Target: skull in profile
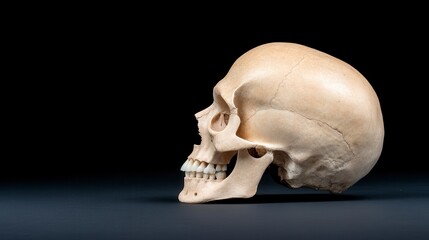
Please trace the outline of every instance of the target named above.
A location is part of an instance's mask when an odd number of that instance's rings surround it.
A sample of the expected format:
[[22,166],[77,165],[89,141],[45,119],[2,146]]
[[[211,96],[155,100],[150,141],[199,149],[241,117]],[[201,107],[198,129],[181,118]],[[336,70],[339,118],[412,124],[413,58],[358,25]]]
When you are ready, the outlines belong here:
[[[264,44],[251,49],[239,57],[233,64],[224,78],[213,87],[213,104],[196,114],[201,143],[196,145],[181,169],[185,173],[183,190],[179,194],[179,201],[189,203],[201,203],[216,200],[232,198],[249,198],[256,194],[260,179],[269,165],[276,169],[276,174],[282,184],[292,188],[306,187],[338,193],[343,192],[369,173],[376,163],[382,151],[384,135],[383,119],[378,97],[370,84],[364,76],[350,65],[339,59],[315,49],[295,43],[275,42]],[[227,175],[228,165],[233,157],[237,157],[234,169]]]

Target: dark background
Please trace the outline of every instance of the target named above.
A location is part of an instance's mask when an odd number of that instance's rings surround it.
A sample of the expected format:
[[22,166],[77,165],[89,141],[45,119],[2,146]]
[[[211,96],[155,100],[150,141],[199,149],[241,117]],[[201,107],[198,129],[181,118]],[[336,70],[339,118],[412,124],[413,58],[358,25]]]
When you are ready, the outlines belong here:
[[347,62],[360,71],[372,85],[379,96],[385,121],[385,142],[382,154],[373,172],[427,172],[423,155],[426,140],[425,95],[427,39],[421,15],[411,13],[405,20],[398,11],[389,12],[382,17],[370,12],[353,14],[346,12],[328,17],[322,15],[304,20],[293,17],[280,16],[272,19],[253,14],[226,20],[222,14],[209,15],[205,12],[170,15],[166,13],[153,17],[137,11],[123,12],[104,11],[100,8],[78,14],[58,12],[48,16],[40,16],[37,22],[25,21],[16,40],[18,44],[16,58],[25,63],[25,67],[16,72],[18,81],[12,100],[12,113],[5,116],[11,123],[12,135],[7,139],[6,148],[11,154],[3,158],[2,178],[21,180],[37,178],[52,178],[109,175],[137,176],[152,173],[178,173],[180,166],[190,153],[194,144],[200,143],[194,114],[211,104],[213,87],[227,72],[232,63],[244,52],[263,43],[276,41],[300,43],[323,51]]
[[[342,239],[426,239],[429,234],[429,176],[426,162],[427,134],[427,29],[425,8],[406,3],[391,3],[377,6],[352,3],[335,5],[307,3],[296,7],[289,1],[275,6],[268,3],[241,4],[235,10],[232,5],[171,3],[160,2],[160,6],[139,3],[135,5],[121,6],[107,3],[71,5],[28,3],[15,9],[5,9],[5,19],[3,77],[3,140],[0,173],[0,239],[68,239],[73,240],[92,239],[191,239],[197,237],[208,239]],[[330,54],[351,64],[365,76],[374,88],[380,100],[385,124],[384,148],[379,161],[369,175],[340,196],[310,189],[290,189],[277,184],[264,173],[256,195],[249,199],[231,199],[203,204],[185,204],[178,201],[177,196],[183,186],[183,174],[178,170],[200,139],[194,114],[212,104],[212,89],[239,56],[257,45],[275,41],[300,43]]]

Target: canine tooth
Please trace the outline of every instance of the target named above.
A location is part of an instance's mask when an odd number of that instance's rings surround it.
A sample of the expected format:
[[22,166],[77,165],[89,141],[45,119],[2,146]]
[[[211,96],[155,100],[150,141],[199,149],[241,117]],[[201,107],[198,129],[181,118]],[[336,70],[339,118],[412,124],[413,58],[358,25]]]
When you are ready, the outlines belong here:
[[190,170],[190,171],[194,172],[197,171],[198,168],[200,164],[201,163],[197,160],[195,160]]
[[205,162],[201,162],[201,163],[197,169],[196,172],[203,172],[207,165],[207,163]]
[[204,173],[213,174],[216,172],[214,165],[215,164],[210,164],[212,163],[208,164],[208,166],[204,169]]
[[227,171],[227,164],[223,164],[222,167],[222,171]]
[[203,177],[203,173],[201,172],[196,172],[196,178],[202,178]]
[[209,179],[211,180],[215,180],[215,174],[209,174]]
[[216,179],[221,180],[225,179],[226,177],[226,172],[218,172],[214,175],[216,175]]

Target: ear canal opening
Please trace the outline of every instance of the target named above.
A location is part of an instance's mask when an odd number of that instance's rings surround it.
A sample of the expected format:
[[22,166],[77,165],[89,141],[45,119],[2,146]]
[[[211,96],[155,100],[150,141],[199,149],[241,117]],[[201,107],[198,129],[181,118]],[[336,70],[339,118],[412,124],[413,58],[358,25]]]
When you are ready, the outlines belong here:
[[267,152],[268,151],[264,148],[260,147],[254,147],[256,148],[251,148],[247,149],[247,150],[249,154],[250,155],[255,158],[260,158],[266,154]]

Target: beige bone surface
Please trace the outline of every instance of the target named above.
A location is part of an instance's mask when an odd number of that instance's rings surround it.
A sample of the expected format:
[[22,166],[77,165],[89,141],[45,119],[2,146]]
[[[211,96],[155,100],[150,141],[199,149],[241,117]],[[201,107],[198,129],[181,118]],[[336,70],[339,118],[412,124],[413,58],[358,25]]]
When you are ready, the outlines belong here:
[[[383,147],[384,133],[383,118],[378,98],[373,88],[363,75],[350,65],[332,56],[312,48],[294,43],[274,42],[261,45],[249,50],[236,60],[225,77],[216,84],[213,91],[214,101],[210,106],[196,114],[201,141],[200,145],[195,145],[194,150],[180,169],[185,172],[184,187],[179,196],[180,202],[199,203],[228,198],[248,198],[255,195],[261,177],[267,167],[271,164],[278,169],[278,177],[283,184],[293,188],[306,187],[338,193],[345,191],[369,172],[379,159]],[[226,177],[226,169],[234,155],[237,155],[236,164],[230,175]]]

